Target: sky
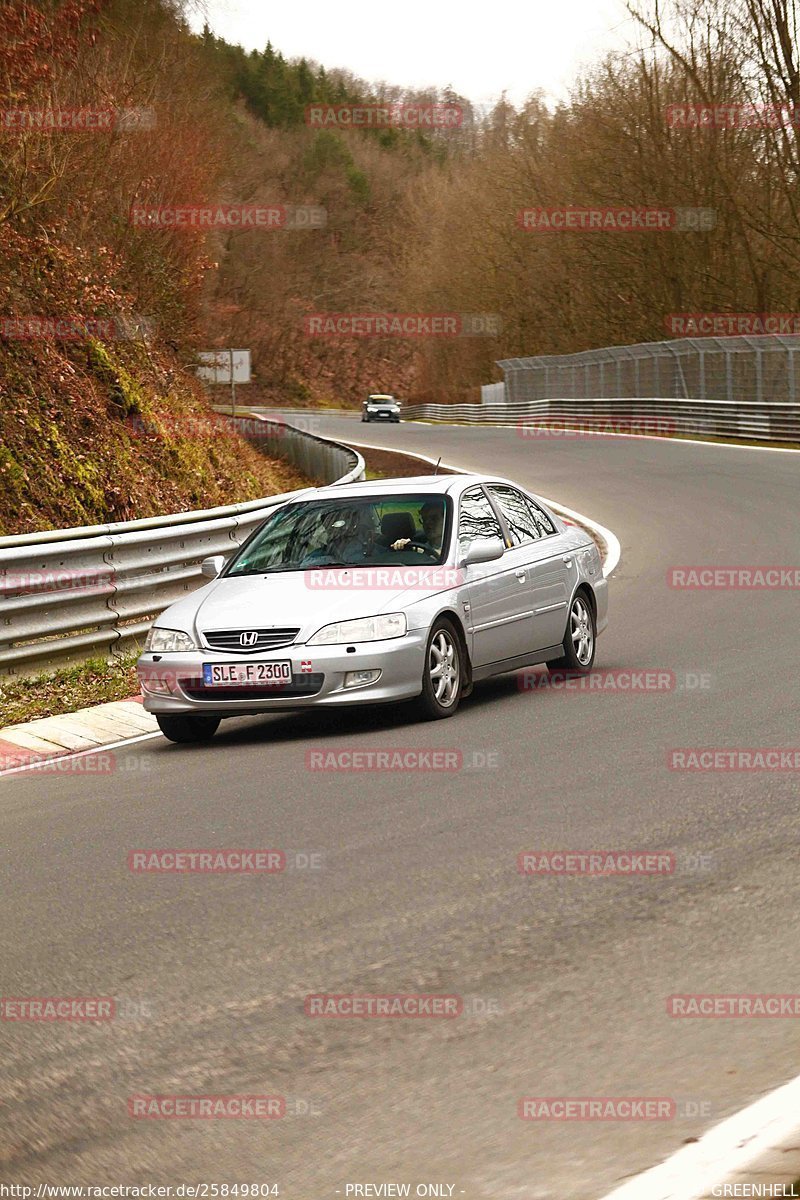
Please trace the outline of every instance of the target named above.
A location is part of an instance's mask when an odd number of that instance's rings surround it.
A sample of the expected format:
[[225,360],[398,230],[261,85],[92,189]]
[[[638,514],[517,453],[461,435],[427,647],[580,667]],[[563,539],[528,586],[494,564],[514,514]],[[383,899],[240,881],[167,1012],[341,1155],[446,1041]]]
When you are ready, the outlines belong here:
[[625,47],[637,32],[621,0],[460,0],[460,4],[415,0],[378,6],[373,0],[303,0],[274,4],[266,0],[195,0],[189,13],[191,26],[199,31],[206,18],[216,35],[249,49],[263,49],[268,40],[288,58],[305,56],[329,68],[344,67],[368,81],[418,87],[451,85],[460,94],[482,106],[496,100],[505,89],[511,103],[520,104],[530,93],[540,88],[552,99],[564,98],[577,73],[610,49]]

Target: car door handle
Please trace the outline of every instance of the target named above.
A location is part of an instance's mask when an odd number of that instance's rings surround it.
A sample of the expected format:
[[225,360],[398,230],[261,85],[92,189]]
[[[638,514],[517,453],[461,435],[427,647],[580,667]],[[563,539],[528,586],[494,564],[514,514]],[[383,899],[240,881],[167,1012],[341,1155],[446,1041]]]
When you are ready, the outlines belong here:
[[566,555],[561,558],[563,563],[568,566],[572,564],[572,555]]
[[523,583],[526,579],[526,571],[523,569],[519,569],[515,571],[516,577]]

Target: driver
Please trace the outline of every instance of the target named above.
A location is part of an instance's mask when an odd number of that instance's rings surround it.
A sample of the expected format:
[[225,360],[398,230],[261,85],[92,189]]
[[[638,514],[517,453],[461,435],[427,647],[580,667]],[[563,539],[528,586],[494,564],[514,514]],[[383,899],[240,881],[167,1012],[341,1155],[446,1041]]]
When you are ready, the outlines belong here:
[[394,550],[400,550],[408,548],[422,552],[426,551],[437,555],[441,552],[444,520],[444,504],[428,501],[422,507],[419,513],[423,530],[412,538],[399,538],[390,546]]
[[325,559],[333,559],[350,564],[356,564],[370,553],[374,536],[374,527],[369,514],[363,510],[347,510],[335,509],[323,517],[322,523],[326,541],[303,559],[301,566],[323,564]]

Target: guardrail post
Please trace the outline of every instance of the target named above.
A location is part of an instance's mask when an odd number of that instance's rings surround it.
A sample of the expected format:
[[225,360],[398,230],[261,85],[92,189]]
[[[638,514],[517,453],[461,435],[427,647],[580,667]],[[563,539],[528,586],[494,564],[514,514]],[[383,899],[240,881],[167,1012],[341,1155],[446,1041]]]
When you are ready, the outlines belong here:
[[725,352],[726,376],[726,392],[728,401],[733,404],[733,392],[732,359],[731,352],[726,349]]
[[794,350],[790,347],[788,350],[788,395],[790,403],[794,404],[796,400],[796,384],[794,358]]

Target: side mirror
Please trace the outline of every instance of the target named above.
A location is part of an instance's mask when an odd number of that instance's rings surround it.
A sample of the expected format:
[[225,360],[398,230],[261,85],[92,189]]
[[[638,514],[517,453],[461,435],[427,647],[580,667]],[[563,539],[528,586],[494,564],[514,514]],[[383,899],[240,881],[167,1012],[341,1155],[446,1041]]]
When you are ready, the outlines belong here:
[[466,567],[473,564],[485,563],[498,560],[502,557],[505,548],[501,538],[484,538],[472,541],[468,546],[462,558],[462,565]]
[[204,558],[200,565],[202,575],[210,579],[216,579],[220,574],[225,564],[225,557],[222,555],[215,555]]

